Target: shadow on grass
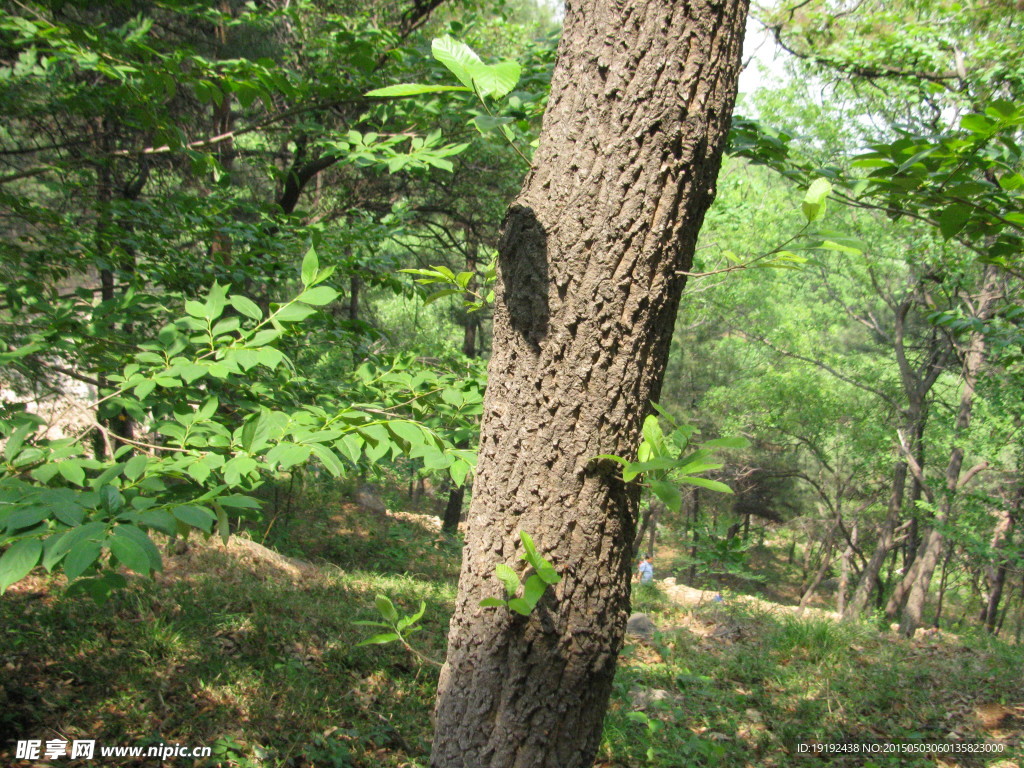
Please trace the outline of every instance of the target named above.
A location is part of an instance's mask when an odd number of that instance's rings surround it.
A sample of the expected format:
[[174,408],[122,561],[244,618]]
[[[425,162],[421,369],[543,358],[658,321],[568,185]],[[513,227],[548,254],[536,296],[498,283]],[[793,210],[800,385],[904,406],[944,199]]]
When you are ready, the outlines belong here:
[[[368,630],[351,622],[378,619],[372,598],[387,593],[400,609],[412,613],[422,600],[428,606],[417,646],[429,656],[441,657],[454,593],[451,583],[367,572],[346,573],[326,565],[301,580],[269,578],[211,546],[190,564],[190,569],[155,583],[136,580],[101,608],[86,599],[65,597],[58,581],[37,578],[31,598],[12,591],[0,603],[0,665],[3,669],[0,763],[14,764],[14,739],[95,739],[99,745],[144,745],[162,743],[215,747],[216,757],[194,765],[259,765],[304,766],[396,766],[425,758],[430,736],[429,705],[435,692],[436,672],[396,646],[357,646]],[[191,760],[177,759],[175,765],[192,765]]]

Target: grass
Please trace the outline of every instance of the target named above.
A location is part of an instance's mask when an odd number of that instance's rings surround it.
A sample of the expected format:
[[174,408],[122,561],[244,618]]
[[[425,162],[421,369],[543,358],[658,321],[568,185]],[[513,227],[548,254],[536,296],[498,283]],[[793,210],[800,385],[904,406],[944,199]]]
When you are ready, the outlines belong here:
[[[1019,747],[1024,730],[1024,694],[1020,674],[1024,661],[1022,649],[986,639],[934,637],[912,642],[863,624],[838,622],[777,611],[760,611],[738,600],[696,609],[664,608],[662,600],[639,594],[641,605],[654,606],[656,623],[664,629],[650,645],[634,644],[624,652],[602,748],[602,768],[648,765],[669,768],[687,765],[758,766],[818,765],[939,766],[1016,765],[1024,754]],[[842,742],[888,742],[945,743],[956,739],[1002,742],[1007,750],[993,758],[962,758],[942,763],[934,756],[908,755],[822,759],[798,753],[800,744]],[[628,718],[638,703],[638,691],[664,690],[661,700],[646,706],[646,714],[664,723],[652,738],[644,724]],[[987,728],[976,712],[987,707],[1003,710],[999,724]],[[727,629],[718,636],[707,632],[714,627]]]
[[[155,581],[136,580],[101,608],[85,599],[66,597],[59,579],[35,575],[0,599],[0,765],[16,766],[10,739],[89,738],[106,745],[176,744],[214,747],[214,758],[196,761],[176,757],[173,766],[201,768],[423,768],[427,765],[437,670],[395,645],[357,646],[372,631],[351,622],[377,618],[373,597],[385,593],[407,614],[425,601],[424,631],[414,636],[417,648],[434,659],[443,658],[446,627],[454,602],[459,549],[413,517],[374,516],[336,498],[324,498],[276,523],[270,537],[284,554],[303,557],[317,565],[298,574],[209,543],[168,558],[168,570]],[[634,607],[649,613],[661,630],[650,643],[630,642],[623,653],[597,765],[603,768],[825,765],[825,761],[796,753],[800,743],[852,740],[947,741],[951,731],[970,740],[1020,740],[1024,701],[1020,678],[1022,650],[986,638],[903,640],[865,625],[806,619],[733,600],[684,609],[653,585],[636,589]],[[937,766],[934,757],[876,758],[878,766]],[[986,727],[978,711],[1005,713],[996,726]],[[996,765],[996,760],[960,761],[961,765]],[[836,758],[831,766],[867,764]],[[1020,761],[1020,750],[999,757]]]

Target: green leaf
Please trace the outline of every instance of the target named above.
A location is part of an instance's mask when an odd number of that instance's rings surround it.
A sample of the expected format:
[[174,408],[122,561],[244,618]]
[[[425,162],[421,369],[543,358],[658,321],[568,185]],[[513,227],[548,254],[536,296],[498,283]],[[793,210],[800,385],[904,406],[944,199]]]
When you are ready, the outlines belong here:
[[386,621],[394,623],[398,620],[398,614],[391,600],[386,595],[377,595],[375,598],[375,604],[378,611]]
[[140,528],[131,524],[120,524],[113,529],[113,535],[133,541],[143,552],[147,556],[148,566],[151,571],[162,571],[162,558],[159,550],[150,537]]
[[215,520],[215,515],[209,510],[203,507],[192,505],[180,505],[171,509],[172,513],[176,519],[185,524],[192,527],[197,528],[209,533]]
[[642,434],[645,441],[651,445],[652,449],[662,447],[664,443],[664,436],[657,417],[653,415],[648,415],[645,419],[642,428]]
[[35,525],[50,516],[50,512],[46,507],[32,506],[16,510],[8,517],[6,527],[8,532],[12,532]]
[[452,91],[469,92],[470,88],[463,86],[451,86],[404,83],[385,87],[367,92],[364,96],[388,98],[412,96],[435,93]]
[[257,362],[272,370],[276,369],[285,358],[284,354],[278,350],[272,347],[265,347],[256,351],[256,358]]
[[420,445],[424,442],[424,435],[419,426],[412,422],[401,420],[392,420],[387,423],[388,429],[398,438],[408,443],[412,447]]
[[978,134],[986,135],[992,132],[995,125],[993,121],[984,115],[978,114],[969,114],[962,117],[960,122],[962,129]]
[[147,510],[139,515],[138,519],[141,524],[172,536],[176,533],[176,524],[173,516],[165,510]]
[[479,56],[468,46],[448,36],[440,38],[435,38],[432,42],[432,53],[435,59],[443,65],[468,89],[472,90],[473,86],[472,66],[483,63]]
[[844,253],[856,256],[863,254],[863,250],[854,246],[842,243],[832,240],[825,240],[817,247],[827,250]]
[[20,540],[10,546],[0,557],[0,594],[4,593],[7,588],[27,575],[39,561],[43,550],[43,544],[38,538]]
[[74,485],[84,486],[86,481],[85,473],[81,466],[73,460],[58,462],[57,468],[63,478]]
[[320,443],[312,443],[310,447],[314,455],[316,455],[333,477],[338,477],[345,473],[345,469],[341,461],[333,451],[328,447]]
[[279,308],[273,315],[274,319],[281,322],[298,322],[307,318],[317,312],[312,307],[294,301]]
[[457,487],[461,487],[465,482],[467,476],[472,468],[469,464],[462,461],[456,460],[451,465],[448,470],[453,482]]
[[358,464],[364,443],[363,439],[359,435],[350,433],[336,441],[335,446],[340,452],[354,464]]
[[440,395],[442,401],[456,408],[461,406],[465,403],[465,398],[461,390],[452,388],[445,388]]
[[525,554],[519,557],[526,560],[536,568],[536,563],[542,560],[539,555],[532,537],[525,531],[520,531],[520,537],[525,549]]
[[109,550],[122,564],[131,570],[144,575],[148,575],[150,568],[149,559],[144,551],[136,542],[125,536],[112,535],[107,542]]
[[670,510],[678,513],[682,505],[682,496],[680,490],[675,484],[659,480],[650,480],[650,486],[652,491],[665,505]]
[[312,285],[316,278],[319,268],[319,262],[315,249],[311,247],[306,253],[302,262],[301,271],[301,279],[304,286],[308,286]]
[[204,311],[204,318],[210,321],[216,320],[222,313],[225,305],[227,286],[214,282],[210,289]]
[[476,115],[473,120],[475,126],[481,134],[485,134],[490,131],[498,129],[502,126],[507,125],[513,122],[513,118],[504,116]]
[[399,639],[399,635],[392,632],[374,635],[356,644],[357,647],[376,644],[386,644],[395,641]]
[[54,549],[58,555],[62,555],[68,552],[81,541],[91,539],[98,542],[100,536],[104,536],[107,529],[106,523],[98,521],[93,521],[72,529],[63,534]]
[[542,581],[549,585],[553,585],[557,584],[561,581],[561,577],[550,563],[546,560],[542,559],[539,567],[536,567],[537,575]]
[[194,479],[197,483],[202,484],[208,479],[211,473],[211,468],[200,460],[198,460],[186,467],[187,474]]
[[503,607],[507,606],[507,601],[498,598],[490,597],[489,598],[485,598],[479,601],[478,605],[481,607]]
[[116,513],[124,506],[124,498],[119,490],[110,484],[101,486],[99,490],[101,503],[103,508],[112,514]]
[[230,296],[228,300],[232,307],[241,314],[255,320],[261,320],[263,315],[262,311],[257,304],[250,299],[244,296],[235,294]]
[[512,568],[505,564],[499,564],[495,566],[495,572],[498,578],[502,583],[508,597],[513,597],[517,592],[520,586],[520,580],[518,576]]
[[256,333],[248,343],[250,347],[260,347],[267,344],[270,344],[280,338],[283,332],[276,329],[264,329]]
[[628,466],[631,463],[626,459],[617,455],[605,454],[594,456],[592,460],[597,461],[595,460],[604,459],[611,460],[618,463],[624,467]]
[[227,545],[230,537],[230,521],[224,509],[218,506],[216,510],[217,522],[217,530],[224,545]]
[[530,604],[523,598],[515,598],[508,601],[507,604],[510,609],[524,616],[528,616],[532,611],[534,606]]
[[299,295],[298,299],[307,304],[314,306],[320,306],[328,304],[336,299],[339,295],[338,291],[328,286],[319,286],[305,291]]
[[818,178],[811,184],[806,193],[802,203],[802,210],[806,219],[810,223],[818,220],[822,218],[825,211],[826,199],[832,190],[832,186],[826,179]]
[[29,434],[34,433],[37,429],[36,424],[24,424],[13,432],[8,440],[4,448],[4,458],[11,462],[17,456]]
[[461,294],[462,291],[455,289],[445,289],[433,293],[423,298],[424,305],[429,305],[437,301],[442,298],[449,296]]
[[126,463],[124,470],[124,476],[129,480],[133,481],[137,479],[144,473],[149,461],[149,457],[141,454],[135,456]]
[[278,444],[267,453],[265,458],[268,465],[275,466],[285,470],[304,462],[309,456],[312,449],[310,445],[299,445],[285,441]]
[[217,498],[217,503],[225,507],[243,509],[260,509],[260,501],[246,495],[232,495],[222,496]]
[[402,631],[413,626],[421,619],[425,612],[426,605],[424,601],[421,601],[417,612],[411,615],[403,617],[397,622],[397,630]]
[[522,67],[514,61],[505,61],[495,64],[474,64],[469,66],[469,72],[477,91],[481,94],[492,98],[499,99],[504,97],[514,89],[520,78]]
[[523,598],[528,605],[534,608],[542,597],[548,586],[546,582],[537,575],[532,575],[525,581]]
[[527,577],[522,589],[522,596],[525,601],[531,605],[536,605],[543,595],[545,590],[548,589],[548,583],[543,580],[537,572]]
[[687,463],[679,467],[679,471],[687,475],[695,475],[718,470],[724,466],[720,463],[712,463],[699,459]]
[[63,560],[62,565],[66,577],[70,580],[76,579],[97,561],[101,553],[101,547],[99,543],[91,540],[83,540],[74,545]]
[[728,486],[723,483],[705,478],[688,476],[680,477],[680,482],[701,487],[722,493],[733,494],[733,490]]
[[623,481],[629,482],[639,475],[645,472],[658,471],[675,468],[679,464],[678,460],[668,457],[659,457],[646,461],[626,464],[623,470]]
[[944,239],[949,239],[959,233],[964,227],[970,218],[971,214],[971,210],[969,206],[958,203],[954,203],[943,210],[938,219],[939,229]]

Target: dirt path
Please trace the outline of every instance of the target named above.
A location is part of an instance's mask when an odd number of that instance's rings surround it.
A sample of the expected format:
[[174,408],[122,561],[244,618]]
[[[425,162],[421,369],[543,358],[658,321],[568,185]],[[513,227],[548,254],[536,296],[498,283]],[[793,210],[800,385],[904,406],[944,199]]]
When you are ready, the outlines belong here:
[[704,605],[711,605],[717,602],[740,603],[758,611],[779,615],[785,614],[811,616],[828,620],[839,620],[839,615],[833,611],[811,608],[800,609],[796,606],[786,606],[759,598],[745,595],[731,595],[724,599],[718,590],[701,590],[677,583],[672,577],[656,582],[675,603],[688,607],[696,607]]

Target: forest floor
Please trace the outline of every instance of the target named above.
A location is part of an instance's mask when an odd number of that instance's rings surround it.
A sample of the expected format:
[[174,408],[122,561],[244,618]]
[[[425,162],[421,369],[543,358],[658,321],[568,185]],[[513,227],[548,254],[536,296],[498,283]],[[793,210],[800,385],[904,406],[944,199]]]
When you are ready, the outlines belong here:
[[[459,544],[440,535],[435,517],[399,512],[376,512],[330,498],[309,500],[269,521],[271,548],[235,539],[225,548],[217,538],[170,546],[163,572],[153,580],[137,579],[102,606],[64,594],[62,578],[36,573],[0,597],[0,766],[125,764],[237,768],[421,768],[427,766],[436,668],[395,645],[358,646],[373,631],[352,622],[377,619],[373,596],[386,593],[405,614],[426,603],[426,613],[413,645],[427,658],[442,659],[458,570]],[[1024,736],[1024,650],[978,635],[931,635],[910,641],[868,624],[841,623],[813,612],[801,616],[770,601],[716,591],[663,584],[635,589],[634,604],[659,628],[650,638],[629,637],[622,656],[597,764],[602,768],[710,766],[978,766],[1021,768]],[[17,760],[14,742],[24,740],[96,740],[98,746],[212,746],[213,758],[57,760]],[[842,743],[899,751],[815,756],[812,750]],[[944,751],[957,744],[973,744],[976,752],[958,755]]]

